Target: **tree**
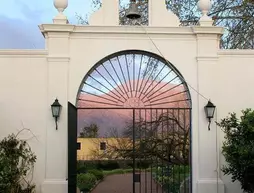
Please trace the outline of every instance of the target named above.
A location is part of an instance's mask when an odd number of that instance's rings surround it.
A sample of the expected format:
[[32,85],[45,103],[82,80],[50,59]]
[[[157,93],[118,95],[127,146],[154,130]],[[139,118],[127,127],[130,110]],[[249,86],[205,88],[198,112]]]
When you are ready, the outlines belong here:
[[[189,133],[190,135],[189,113],[184,111],[179,110],[172,112],[165,112],[149,114],[147,113],[146,119],[142,114],[137,113],[136,117],[140,117],[140,119],[135,121],[135,126],[133,126],[132,120],[128,123],[123,133],[118,133],[116,129],[112,129],[108,135],[111,137],[105,138],[107,145],[107,149],[105,154],[101,154],[94,152],[97,159],[101,159],[105,158],[110,159],[124,159],[128,160],[134,157],[137,159],[156,160],[160,163],[169,163],[179,165],[189,165],[189,154],[190,142]],[[94,142],[97,143],[101,142],[98,140]]]
[[[209,14],[214,20],[214,25],[225,27],[226,31],[221,39],[221,48],[230,49],[253,49],[254,47],[254,0],[214,0],[212,8]],[[201,14],[198,9],[197,4],[198,0],[166,0],[166,4],[167,8],[176,14],[180,19],[181,25],[188,26],[197,24]],[[142,18],[139,22],[143,25],[147,25],[148,21],[148,8],[148,0],[140,0],[136,2],[138,2],[140,10],[142,14]],[[120,0],[120,25],[129,25],[130,21],[124,17],[128,6],[128,1]],[[100,0],[93,0],[93,8],[94,10],[98,9],[101,5]],[[79,23],[84,24],[88,24],[87,18],[83,18],[78,15],[77,16]]]
[[97,125],[92,123],[93,124],[88,125],[90,126],[85,126],[82,130],[79,135],[80,138],[96,138],[98,137],[98,133],[99,129]]
[[239,120],[239,118],[237,118],[236,113],[230,113],[229,116],[223,119],[217,124],[222,128],[225,133],[225,140],[222,147],[222,154],[224,155],[227,165],[223,165],[222,171],[227,175],[232,175],[232,180],[233,182],[237,180],[241,183],[241,187],[245,192],[252,193],[254,192],[254,111],[250,109],[242,110],[242,115]]

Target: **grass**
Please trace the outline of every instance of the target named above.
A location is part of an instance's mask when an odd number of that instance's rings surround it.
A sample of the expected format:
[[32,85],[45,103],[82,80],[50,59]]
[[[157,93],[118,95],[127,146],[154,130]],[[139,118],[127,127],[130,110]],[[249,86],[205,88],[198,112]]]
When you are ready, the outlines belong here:
[[129,169],[117,169],[109,171],[103,171],[103,174],[106,176],[117,174],[121,174],[130,173],[134,170],[131,168]]

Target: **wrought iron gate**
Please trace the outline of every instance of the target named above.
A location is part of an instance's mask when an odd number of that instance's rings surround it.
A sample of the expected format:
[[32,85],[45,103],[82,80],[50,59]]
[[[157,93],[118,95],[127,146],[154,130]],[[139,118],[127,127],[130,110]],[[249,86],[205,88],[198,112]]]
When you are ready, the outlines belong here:
[[[120,110],[126,118],[126,111],[130,119],[127,126],[122,123],[115,127],[124,127],[125,133],[121,133],[118,139],[125,140],[121,143],[127,143],[127,147],[121,148],[114,146],[111,157],[113,160],[115,155],[123,159],[132,160],[133,174],[132,193],[158,193],[162,192],[171,193],[186,193],[191,192],[191,165],[190,161],[191,151],[190,133],[191,127],[191,100],[188,86],[180,72],[169,62],[157,55],[149,52],[137,50],[129,50],[115,53],[101,60],[91,68],[89,72],[84,78],[80,86],[77,97],[77,110],[82,111],[98,112],[109,111],[104,114],[108,116],[119,115]],[[103,122],[103,116],[97,114],[93,116],[93,121]],[[118,117],[101,124],[102,128],[109,123],[117,123]],[[83,117],[87,119],[90,117],[86,113]],[[104,151],[103,155],[107,155],[109,151]]]
[[[190,109],[179,108],[175,109],[161,108],[156,108],[154,109],[133,109],[133,130],[132,134],[133,146],[133,193],[189,193],[191,189],[190,152]],[[144,164],[149,167],[145,167],[141,165]]]
[[[105,141],[107,148],[104,157],[102,155],[101,159],[105,158],[114,160],[117,159],[132,161],[132,193],[187,193],[191,192],[191,168],[190,135],[191,125],[190,123],[191,109],[187,108],[79,108],[78,111],[83,111],[87,121],[89,122],[89,117],[99,117],[100,121],[106,114],[109,122],[113,118],[113,114],[122,114],[122,119],[127,120],[125,125],[121,129],[121,134],[118,130],[117,143],[118,144],[110,145],[106,138]],[[106,136],[110,138],[117,136],[115,136]],[[124,119],[128,116],[128,120]],[[125,142],[127,138],[128,144]],[[115,153],[111,155],[112,151]],[[126,145],[120,145],[124,143]]]

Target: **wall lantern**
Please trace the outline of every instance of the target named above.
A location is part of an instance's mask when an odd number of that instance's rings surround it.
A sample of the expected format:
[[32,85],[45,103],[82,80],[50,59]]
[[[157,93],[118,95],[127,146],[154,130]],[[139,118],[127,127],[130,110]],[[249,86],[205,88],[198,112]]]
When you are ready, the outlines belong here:
[[56,127],[56,131],[58,128],[57,121],[60,116],[61,108],[62,107],[60,103],[59,104],[58,99],[55,99],[54,103],[51,105],[52,115],[55,119]]
[[207,104],[204,108],[205,108],[206,116],[209,122],[208,129],[209,131],[210,129],[211,120],[214,116],[214,114],[216,106],[209,100]]

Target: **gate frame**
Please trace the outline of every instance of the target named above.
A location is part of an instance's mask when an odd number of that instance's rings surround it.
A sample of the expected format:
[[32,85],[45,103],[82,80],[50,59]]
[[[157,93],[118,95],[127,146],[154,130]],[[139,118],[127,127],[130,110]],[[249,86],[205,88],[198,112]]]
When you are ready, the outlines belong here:
[[[101,109],[110,110],[130,110],[132,111],[132,115],[133,127],[136,127],[135,126],[135,110],[151,110],[151,111],[156,109],[163,110],[174,110],[172,109],[181,110],[189,110],[190,116],[189,114],[190,121],[189,119],[190,128],[189,139],[190,143],[189,152],[190,180],[190,187],[191,193],[192,193],[193,172],[192,167],[192,108],[138,108],[95,108],[97,107],[92,108],[86,107],[88,108],[78,107],[80,108],[75,107],[72,103],[68,102],[68,193],[76,193],[77,179],[76,166],[77,168],[77,134],[78,110],[97,110]],[[132,176],[133,174],[132,189],[133,193],[135,193],[135,175],[136,171],[135,164],[136,160],[134,156],[133,158],[133,169]],[[133,141],[133,152],[135,152],[135,138]],[[133,128],[133,137],[135,137],[135,129]],[[74,138],[76,142],[74,144]],[[74,155],[75,157],[75,163],[74,160]],[[76,120],[75,118],[76,115]],[[73,128],[75,127],[76,129]]]

